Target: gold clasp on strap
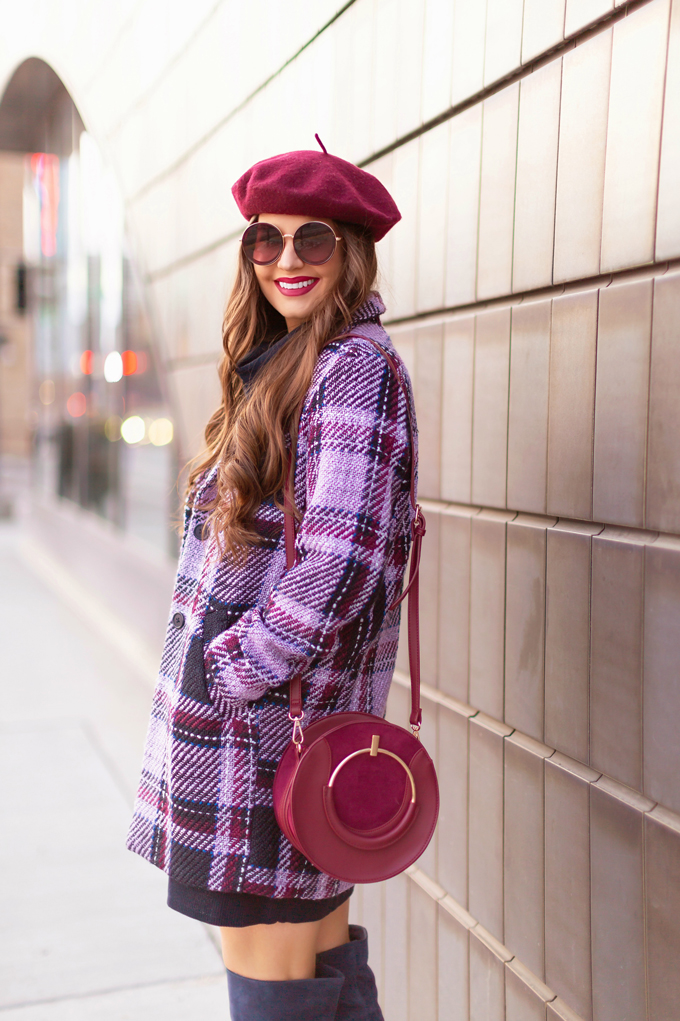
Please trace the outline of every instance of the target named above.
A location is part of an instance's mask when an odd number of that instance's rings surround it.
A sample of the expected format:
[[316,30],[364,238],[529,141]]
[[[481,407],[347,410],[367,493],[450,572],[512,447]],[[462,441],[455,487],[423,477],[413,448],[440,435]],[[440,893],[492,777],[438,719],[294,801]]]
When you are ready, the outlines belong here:
[[288,717],[293,723],[292,741],[296,746],[299,754],[304,740],[304,734],[302,728],[302,720],[304,717],[304,710],[300,716],[292,716],[290,712],[288,713]]

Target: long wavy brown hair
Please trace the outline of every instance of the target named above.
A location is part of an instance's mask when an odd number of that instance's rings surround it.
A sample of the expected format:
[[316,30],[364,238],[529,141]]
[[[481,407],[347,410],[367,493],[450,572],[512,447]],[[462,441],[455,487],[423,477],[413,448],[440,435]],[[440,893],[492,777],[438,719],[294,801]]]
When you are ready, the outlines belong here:
[[297,419],[320,352],[328,343],[349,327],[354,313],[365,302],[376,282],[377,262],[374,242],[370,231],[354,224],[336,223],[338,233],[342,238],[343,267],[335,287],[255,378],[247,394],[235,368],[251,349],[264,342],[272,342],[286,334],[286,321],[265,298],[259,286],[253,266],[240,249],[236,278],[225,312],[222,329],[224,354],[219,367],[223,401],[208,422],[205,432],[206,450],[189,464],[188,493],[191,498],[202,475],[218,462],[217,493],[208,504],[210,525],[218,539],[222,551],[240,558],[262,540],[254,526],[254,516],[262,501],[272,498],[281,508],[291,439],[296,441]]

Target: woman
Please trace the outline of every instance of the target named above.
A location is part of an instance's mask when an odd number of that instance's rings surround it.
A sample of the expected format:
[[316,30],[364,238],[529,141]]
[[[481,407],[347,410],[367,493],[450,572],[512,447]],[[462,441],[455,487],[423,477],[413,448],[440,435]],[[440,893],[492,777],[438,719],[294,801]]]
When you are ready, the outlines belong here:
[[[286,840],[276,824],[272,800],[272,777],[291,735],[287,681],[302,670],[305,726],[326,714],[353,710],[383,715],[397,651],[400,609],[388,610],[400,590],[411,541],[410,446],[406,397],[373,340],[393,356],[410,395],[409,379],[379,321],[384,308],[373,288],[377,267],[374,243],[401,218],[392,198],[373,176],[323,150],[287,153],[254,165],[232,188],[237,204],[250,223],[242,238],[237,276],[223,322],[222,403],[206,428],[207,449],[191,473],[177,580],[147,741],[141,784],[127,846],[169,873],[169,906],[220,928],[233,1021],[382,1019],[363,928],[348,925],[350,885],[320,872]],[[297,527],[295,565],[286,572],[283,526],[283,491],[293,477]]]

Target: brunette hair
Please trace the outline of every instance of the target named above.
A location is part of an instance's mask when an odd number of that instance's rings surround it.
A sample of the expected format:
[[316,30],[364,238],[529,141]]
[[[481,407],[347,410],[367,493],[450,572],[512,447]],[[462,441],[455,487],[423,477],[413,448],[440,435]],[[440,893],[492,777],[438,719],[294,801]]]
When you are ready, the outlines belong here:
[[219,367],[223,401],[208,422],[205,432],[206,450],[191,462],[188,478],[188,493],[191,498],[202,475],[217,463],[216,494],[209,504],[210,522],[223,552],[242,557],[250,546],[262,541],[254,526],[254,516],[262,501],[272,498],[281,507],[290,443],[296,440],[298,415],[318,358],[325,345],[349,327],[353,314],[367,299],[376,281],[377,263],[374,240],[369,230],[353,224],[337,223],[337,230],[342,239],[343,268],[335,287],[259,373],[246,393],[235,368],[248,352],[264,341],[273,341],[286,333],[286,321],[263,296],[253,266],[240,249],[235,282],[225,311],[222,330],[224,355]]

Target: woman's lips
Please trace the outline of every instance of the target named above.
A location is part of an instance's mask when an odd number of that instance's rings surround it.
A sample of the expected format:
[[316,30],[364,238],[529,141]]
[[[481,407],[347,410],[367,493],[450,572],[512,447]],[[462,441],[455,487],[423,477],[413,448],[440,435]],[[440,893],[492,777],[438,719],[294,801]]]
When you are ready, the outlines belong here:
[[296,277],[294,278],[278,278],[273,281],[281,293],[285,295],[294,297],[304,295],[310,292],[319,281],[320,278],[304,277]]

